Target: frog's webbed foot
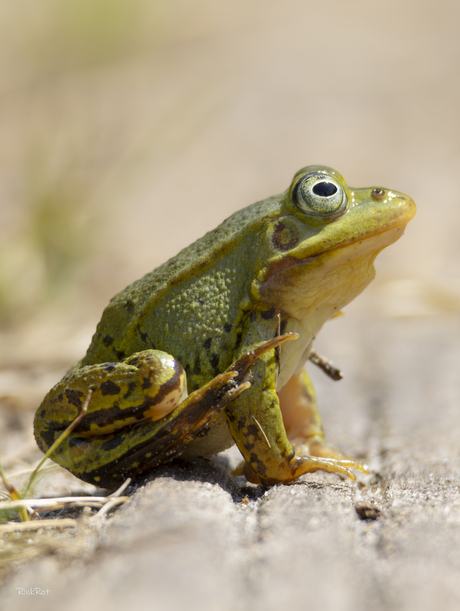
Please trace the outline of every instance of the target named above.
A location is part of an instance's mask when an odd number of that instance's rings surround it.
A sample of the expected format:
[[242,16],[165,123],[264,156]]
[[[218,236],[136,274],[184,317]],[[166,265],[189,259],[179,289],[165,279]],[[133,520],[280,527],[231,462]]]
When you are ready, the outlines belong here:
[[297,375],[293,376],[278,394],[284,423],[289,440],[297,456],[308,459],[327,460],[325,471],[331,471],[331,465],[337,464],[348,470],[352,469],[368,474],[368,469],[362,463],[336,448],[325,440],[323,428],[317,406],[315,393],[306,370],[302,370]]
[[326,458],[311,456],[297,455],[293,461],[296,477],[308,473],[312,473],[318,470],[323,470],[332,473],[344,474],[352,480],[357,479],[351,469],[357,469],[366,473],[368,473],[367,469],[357,462],[353,460]]
[[[286,477],[282,483],[288,483],[301,475],[315,472],[319,470],[345,475],[352,480],[357,479],[351,469],[357,470],[367,474],[369,473],[366,467],[359,462],[341,453],[337,449],[337,454],[342,456],[342,458],[329,458],[325,456],[321,456],[309,455],[298,451],[291,461],[292,476]],[[230,473],[235,476],[242,475],[250,482],[254,484],[260,484],[261,480],[252,468],[246,461],[243,461]]]
[[316,457],[322,459],[328,459],[334,461],[348,469],[354,469],[363,473],[369,474],[368,468],[360,462],[327,442],[322,435],[316,435],[307,440],[293,440],[291,443],[297,455],[301,456]]

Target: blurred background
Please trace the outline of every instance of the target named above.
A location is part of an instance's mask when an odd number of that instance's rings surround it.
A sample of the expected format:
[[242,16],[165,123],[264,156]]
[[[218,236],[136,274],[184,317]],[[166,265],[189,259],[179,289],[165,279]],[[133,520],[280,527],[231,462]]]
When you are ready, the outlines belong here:
[[31,419],[43,395],[85,351],[104,307],[116,292],[169,258],[239,208],[284,190],[299,167],[324,163],[337,169],[353,187],[379,185],[408,193],[418,204],[418,214],[401,240],[378,257],[376,282],[347,310],[349,318],[404,319],[417,333],[438,324],[445,334],[459,327],[460,311],[460,203],[459,176],[460,154],[459,3],[454,0],[320,0],[194,0],[19,0],[0,3],[0,431],[0,455],[8,459],[32,450]]

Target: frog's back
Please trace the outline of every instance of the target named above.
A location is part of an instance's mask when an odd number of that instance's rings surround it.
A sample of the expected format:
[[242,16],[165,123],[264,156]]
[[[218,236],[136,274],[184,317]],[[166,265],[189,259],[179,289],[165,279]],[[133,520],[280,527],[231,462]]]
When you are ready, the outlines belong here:
[[180,360],[188,370],[203,370],[203,354],[198,350],[190,350],[194,343],[209,349],[207,375],[213,375],[225,365],[218,361],[217,354],[225,354],[231,360],[238,330],[235,326],[240,316],[239,307],[242,300],[249,295],[249,286],[252,276],[242,272],[250,266],[250,260],[258,256],[259,240],[254,240],[254,235],[264,231],[267,218],[279,214],[279,197],[273,197],[236,212],[219,226],[183,250],[176,256],[132,284],[114,297],[105,310],[87,353],[79,366],[103,362],[118,361],[137,351],[154,348],[167,351]]

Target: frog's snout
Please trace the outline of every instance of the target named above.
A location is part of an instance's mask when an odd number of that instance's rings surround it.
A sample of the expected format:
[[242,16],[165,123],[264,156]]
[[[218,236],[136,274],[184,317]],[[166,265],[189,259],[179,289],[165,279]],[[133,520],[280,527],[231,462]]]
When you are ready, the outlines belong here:
[[404,194],[400,193],[396,193],[394,198],[400,201],[400,205],[404,207],[405,213],[406,222],[409,222],[416,214],[417,210],[415,202],[408,196]]

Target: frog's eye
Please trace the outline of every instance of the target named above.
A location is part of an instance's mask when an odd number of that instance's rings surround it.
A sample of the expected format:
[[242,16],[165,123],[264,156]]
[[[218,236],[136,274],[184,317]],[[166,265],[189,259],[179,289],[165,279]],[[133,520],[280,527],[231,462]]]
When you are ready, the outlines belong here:
[[296,204],[306,213],[316,215],[327,216],[340,214],[345,211],[347,200],[345,192],[341,184],[332,176],[320,173],[306,176],[299,182],[295,191]]

